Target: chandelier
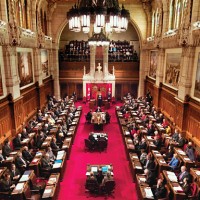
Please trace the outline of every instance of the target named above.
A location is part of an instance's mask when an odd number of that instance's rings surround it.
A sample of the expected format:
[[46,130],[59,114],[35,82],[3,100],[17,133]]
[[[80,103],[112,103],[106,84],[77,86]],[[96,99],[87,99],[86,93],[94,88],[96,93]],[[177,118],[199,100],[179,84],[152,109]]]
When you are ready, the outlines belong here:
[[121,9],[119,6],[118,0],[80,0],[80,2],[79,2],[72,7],[67,13],[67,17],[69,21],[69,29],[72,31],[76,32],[80,32],[81,30],[85,33],[89,33],[92,28],[93,28],[94,33],[99,34],[102,30],[103,28],[106,33],[114,32],[118,32],[117,33],[126,31],[128,27],[128,21],[130,17],[130,15],[129,11],[125,9],[123,5]]

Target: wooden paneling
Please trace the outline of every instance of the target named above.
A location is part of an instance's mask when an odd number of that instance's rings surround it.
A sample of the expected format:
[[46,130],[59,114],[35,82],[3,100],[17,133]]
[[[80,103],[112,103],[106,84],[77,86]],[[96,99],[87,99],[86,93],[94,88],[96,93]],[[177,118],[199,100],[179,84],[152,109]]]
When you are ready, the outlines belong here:
[[1,143],[7,138],[11,137],[11,129],[12,125],[11,118],[11,114],[10,109],[9,102],[6,98],[6,100],[0,104],[0,143]]

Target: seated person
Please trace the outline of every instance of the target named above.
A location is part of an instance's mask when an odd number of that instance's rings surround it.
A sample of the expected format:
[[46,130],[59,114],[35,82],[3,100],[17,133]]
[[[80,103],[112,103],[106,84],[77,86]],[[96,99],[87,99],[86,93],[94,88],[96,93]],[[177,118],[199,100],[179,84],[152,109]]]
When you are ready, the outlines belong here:
[[162,143],[160,137],[161,136],[154,136],[154,140],[153,143],[157,148],[159,151],[161,149]]
[[2,149],[0,149],[0,166],[1,164],[4,160],[4,158],[2,154]]
[[162,126],[165,128],[167,128],[169,124],[168,123],[166,119],[164,117],[163,119]]
[[53,151],[59,151],[60,149],[56,142],[57,142],[56,138],[54,137],[53,136],[51,143],[51,147]]
[[186,167],[184,166],[181,167],[181,172],[179,173],[177,177],[179,182],[181,183],[179,184],[183,184],[183,180],[184,178],[188,178],[189,179],[190,174],[188,173]]
[[21,137],[22,139],[27,138],[29,137],[28,133],[26,129],[27,128],[23,128],[21,135]]
[[58,130],[56,134],[56,141],[58,145],[59,143],[60,147],[63,143],[64,139],[64,135],[62,131],[62,127],[60,126],[58,126]]
[[44,170],[50,171],[52,168],[52,163],[50,162],[49,155],[47,152],[45,155],[44,154],[41,160],[41,168]]
[[174,155],[170,162],[169,161],[169,166],[172,167],[170,168],[174,170],[178,167],[179,161],[177,157],[178,157],[177,154],[174,154]]
[[162,179],[158,179],[156,187],[153,193],[154,193],[155,200],[156,199],[160,199],[165,197],[166,196],[166,192],[167,192],[165,187],[163,183],[163,180]]
[[3,177],[3,179],[1,179],[0,184],[1,187],[0,188],[1,192],[7,192],[12,193],[10,192],[14,189],[15,185],[12,183],[10,174],[8,173],[6,173]]
[[102,182],[102,186],[104,186],[107,181],[114,180],[112,175],[110,174],[112,173],[108,171],[106,175],[103,179]]
[[49,148],[48,146],[47,151],[48,155],[49,153],[49,158],[52,163],[54,162],[56,158],[50,146]]
[[95,177],[93,172],[90,172],[90,175],[87,177],[86,182],[85,188],[89,190],[91,192],[98,192],[99,184],[97,181],[96,177]]
[[30,151],[27,146],[24,146],[22,152],[23,157],[26,161],[31,162],[33,158],[32,153],[31,155]]
[[12,164],[11,167],[10,173],[12,182],[17,183],[21,175],[20,171],[17,169],[15,164]]
[[13,141],[14,147],[19,149],[20,147],[21,149],[22,144],[22,140],[20,132],[18,135],[17,133],[17,135],[14,139]]
[[106,122],[107,124],[110,123],[110,119],[111,117],[107,111],[106,114]]
[[4,157],[5,158],[9,156],[12,151],[12,149],[11,149],[9,140],[5,140],[4,143],[3,147],[2,148],[2,154]]
[[143,149],[141,150],[140,161],[142,165],[145,165],[147,158],[147,154],[145,150]]
[[36,141],[36,145],[39,149],[40,148],[45,139],[45,136],[43,132],[41,130],[38,136],[37,134]]
[[20,152],[18,152],[15,160],[16,164],[17,167],[20,168],[25,168],[23,169],[27,168],[28,165],[26,160],[22,157],[22,153]]
[[171,127],[168,125],[166,128],[166,134],[171,135]]
[[144,149],[148,148],[147,147],[146,141],[144,137],[143,139],[142,137],[141,142],[139,142],[138,148],[139,150]]
[[154,185],[153,184],[155,183],[155,176],[154,175],[150,170],[146,169],[145,168],[144,173],[146,176],[146,181],[145,181],[150,187]]
[[88,138],[92,144],[92,146],[98,145],[97,144],[98,142],[97,141],[93,134],[90,134]]
[[178,147],[182,148],[185,144],[185,139],[181,136],[183,135],[179,133],[179,138],[177,142],[178,142]]
[[166,161],[172,158],[174,154],[174,146],[173,145],[169,145],[168,150],[169,151],[165,154],[163,154],[163,156]]
[[175,131],[173,135],[172,134],[172,139],[177,142],[178,142],[179,138],[179,136],[178,129],[175,129]]
[[129,111],[125,111],[127,112],[122,116],[126,119],[124,120],[128,120],[128,119],[130,116],[130,112]]
[[188,144],[185,151],[186,155],[188,156],[190,160],[194,162],[196,160],[195,156],[195,152],[194,151],[196,150],[194,150],[192,142],[188,142]]
[[149,155],[148,153],[147,157],[146,164],[145,162],[144,169],[147,169],[151,171],[152,170],[155,168],[155,164],[153,160],[153,158],[150,153]]
[[91,122],[92,116],[92,110],[91,110],[87,113],[86,118],[87,122]]
[[183,180],[182,188],[184,192],[186,195],[186,196],[190,195],[191,191],[190,190],[189,180],[186,176]]
[[153,136],[154,134],[155,128],[152,121],[149,121],[148,128],[147,126],[148,130],[147,128],[147,133],[149,136]]
[[100,184],[102,184],[102,181],[104,177],[102,170],[102,168],[99,168],[96,176],[97,182]]

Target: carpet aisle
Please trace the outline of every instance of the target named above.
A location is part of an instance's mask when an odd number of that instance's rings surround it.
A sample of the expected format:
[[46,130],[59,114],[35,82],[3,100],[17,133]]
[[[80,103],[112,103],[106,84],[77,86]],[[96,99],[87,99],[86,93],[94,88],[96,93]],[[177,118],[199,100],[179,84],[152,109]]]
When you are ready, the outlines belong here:
[[65,173],[63,180],[60,185],[60,190],[58,198],[60,200],[64,200],[68,199],[72,200],[76,200],[95,199],[100,200],[105,198],[103,197],[87,197],[89,196],[85,191],[86,172],[86,168],[87,164],[108,164],[112,163],[113,167],[114,177],[116,182],[116,186],[114,194],[115,200],[136,200],[137,198],[135,185],[132,181],[131,173],[129,168],[129,164],[126,156],[122,138],[117,120],[115,113],[115,106],[112,106],[108,111],[111,116],[111,123],[104,126],[104,132],[108,132],[108,146],[107,150],[101,153],[97,152],[92,152],[92,153],[84,151],[84,139],[88,137],[89,132],[93,131],[93,125],[89,124],[85,124],[85,118],[84,113],[87,113],[89,110],[88,105],[78,103],[77,106],[79,105],[83,106],[82,116],[81,117],[77,131],[73,146],[72,147],[70,158],[67,162]]

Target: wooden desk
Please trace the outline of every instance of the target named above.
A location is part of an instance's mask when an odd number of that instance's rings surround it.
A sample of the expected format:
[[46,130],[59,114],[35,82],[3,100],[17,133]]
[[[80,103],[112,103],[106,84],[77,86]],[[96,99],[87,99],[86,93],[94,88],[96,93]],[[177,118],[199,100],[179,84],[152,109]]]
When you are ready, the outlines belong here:
[[0,180],[2,176],[7,169],[7,167],[0,167]]
[[153,193],[151,189],[151,187],[143,186],[139,186],[140,192],[139,190],[139,195],[140,199],[145,200],[155,199],[154,198]]
[[190,174],[191,174],[193,178],[194,179],[192,180],[197,179],[197,182],[200,187],[200,170],[194,168],[190,168]]
[[47,185],[45,188],[43,195],[42,194],[42,199],[55,200],[57,199],[57,196],[56,185]]
[[111,164],[102,164],[98,165],[100,164],[92,165],[88,164],[87,167],[86,172],[86,176],[89,176],[91,171],[92,172],[93,172],[95,176],[97,173],[99,168],[106,167],[108,167],[108,171],[112,173],[110,174],[113,175],[113,165]]
[[62,147],[62,150],[66,151],[67,155],[67,159],[69,159],[70,154],[72,145],[72,138],[70,137],[68,137],[64,139]]
[[145,138],[148,149],[149,153],[151,150],[156,150],[157,148],[153,143],[154,139],[150,136],[144,136],[144,138]]
[[53,135],[51,135],[47,136],[47,137],[44,141],[41,146],[41,149],[47,149],[48,146],[52,146],[50,145],[51,143],[51,141],[53,137]]
[[26,170],[22,176],[21,177],[19,181],[19,183],[23,183],[24,182],[29,181],[30,178],[34,175],[34,171],[32,170]]
[[64,151],[58,151],[57,157],[57,161],[58,160],[62,162],[55,163],[53,164],[52,173],[60,173],[60,178],[61,182],[63,180],[64,172],[66,168],[66,163],[65,165],[66,161],[66,152]]
[[129,162],[132,175],[133,181],[134,182],[136,182],[136,174],[139,174],[143,173],[143,168],[140,162],[137,154],[135,153],[129,153]]
[[[164,169],[163,173],[165,180],[171,191],[173,195],[173,200],[181,200],[186,199],[186,195],[183,191],[179,183],[178,182],[177,178],[174,172],[166,171]],[[176,189],[176,188],[181,188],[177,190]],[[174,178],[171,178],[172,177]]]
[[190,168],[195,166],[195,162],[192,162],[186,154],[181,148],[174,148],[174,150],[177,154],[179,158],[183,161],[185,167],[189,170]]
[[19,200],[23,200],[25,199],[25,195],[24,194],[29,188],[28,181],[24,182],[22,182],[17,184],[13,190],[11,194],[12,198],[12,199],[16,200],[14,199]]
[[163,157],[160,153],[160,152],[156,150],[152,150],[152,154],[154,157],[158,165],[158,174],[159,174],[164,170],[169,170],[170,168],[168,164],[166,162]]

